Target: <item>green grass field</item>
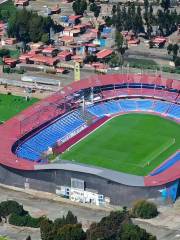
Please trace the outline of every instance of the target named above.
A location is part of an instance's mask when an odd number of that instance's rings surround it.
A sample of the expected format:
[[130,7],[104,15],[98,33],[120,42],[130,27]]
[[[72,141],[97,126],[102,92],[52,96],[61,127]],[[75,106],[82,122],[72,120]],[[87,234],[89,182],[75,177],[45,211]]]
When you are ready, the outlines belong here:
[[28,101],[26,101],[24,97],[10,95],[0,94],[0,122],[6,121],[7,120],[15,115],[28,107],[34,103],[38,101],[39,100],[34,98]]
[[[129,115],[124,115],[114,118],[75,145],[68,151],[62,154],[62,158],[66,160],[71,160],[82,163],[93,165],[127,173],[143,176],[147,175],[149,173],[178,149],[180,149],[180,125],[172,121],[157,116],[146,114],[127,114]],[[150,163],[148,167],[148,162]]]

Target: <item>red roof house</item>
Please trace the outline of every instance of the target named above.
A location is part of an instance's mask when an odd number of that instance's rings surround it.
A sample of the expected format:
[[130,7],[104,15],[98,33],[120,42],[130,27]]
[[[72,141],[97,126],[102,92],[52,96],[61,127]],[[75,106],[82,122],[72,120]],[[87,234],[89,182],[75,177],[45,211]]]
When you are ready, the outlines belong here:
[[113,52],[113,51],[108,49],[104,49],[102,50],[96,54],[97,58],[99,59],[103,59],[109,57]]
[[68,51],[64,50],[66,51],[63,51],[58,54],[58,58],[63,61],[67,61],[71,60],[71,58],[72,54]]

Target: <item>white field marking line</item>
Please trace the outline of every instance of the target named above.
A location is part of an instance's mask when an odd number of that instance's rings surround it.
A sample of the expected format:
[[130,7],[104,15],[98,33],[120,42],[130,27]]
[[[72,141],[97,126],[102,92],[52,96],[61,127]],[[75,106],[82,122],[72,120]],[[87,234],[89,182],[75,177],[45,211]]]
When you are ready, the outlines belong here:
[[163,148],[162,147],[160,152],[158,149],[154,151],[154,152],[150,154],[150,157],[146,157],[145,160],[146,158],[146,163],[145,161],[142,162],[145,162],[143,165],[139,165],[142,167],[145,167],[147,163],[147,160],[148,158],[149,160],[148,162],[151,162],[156,158],[162,153],[168,150],[171,146],[175,144],[176,141],[174,137],[173,139],[171,139],[167,142]]
[[106,121],[93,130],[89,133],[80,139],[75,143],[71,145],[68,149],[65,150],[65,152],[69,151],[71,148],[86,138],[100,128],[114,118],[112,117],[113,118],[109,117],[111,118],[107,119],[107,121]]

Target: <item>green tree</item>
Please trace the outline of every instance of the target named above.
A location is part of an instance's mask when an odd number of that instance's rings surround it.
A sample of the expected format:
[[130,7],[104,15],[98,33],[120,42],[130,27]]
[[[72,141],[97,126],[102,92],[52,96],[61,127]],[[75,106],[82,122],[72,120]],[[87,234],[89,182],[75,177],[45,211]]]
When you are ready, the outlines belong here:
[[175,63],[174,61],[176,67],[180,67],[180,57],[176,57],[175,59]]
[[86,239],[86,235],[82,228],[81,224],[66,224],[66,225],[59,229],[57,236],[54,240],[58,240],[62,239],[67,240],[84,240]]
[[178,44],[174,44],[172,50],[174,60],[177,56],[179,49],[179,48]]
[[75,0],[73,3],[72,7],[74,12],[75,12],[76,15],[83,15],[85,10],[87,10],[87,4],[86,0]]
[[41,239],[44,240],[54,240],[56,236],[54,231],[53,230],[53,222],[48,219],[43,219],[45,220],[41,221],[40,227]]
[[123,55],[125,51],[124,47],[123,49],[124,40],[123,35],[122,36],[121,32],[116,31],[115,38],[115,42],[117,50],[117,51]]
[[109,63],[110,67],[117,67],[121,65],[122,65],[123,61],[122,58],[123,57],[118,54],[114,54],[116,53],[112,54],[111,58]]
[[44,33],[41,37],[41,41],[46,44],[48,44],[50,42],[49,35],[48,33]]
[[168,54],[170,55],[172,52],[173,48],[173,44],[170,43],[167,47]]
[[76,215],[75,217],[71,211],[68,211],[68,212],[65,219],[67,225],[68,224],[77,224],[78,223]]
[[10,55],[10,51],[7,49],[0,49],[0,56],[1,58],[6,57],[8,57]]
[[18,215],[23,216],[27,214],[27,211],[24,210],[22,205],[21,205],[15,201],[11,200],[7,201],[4,201],[0,203],[0,216],[2,217],[6,217],[13,213]]
[[160,3],[161,6],[164,10],[165,13],[170,7],[170,0],[161,0],[161,5]]
[[132,224],[123,224],[119,231],[117,240],[156,240],[156,237],[151,235],[152,234],[147,233],[143,228],[142,230],[139,226]]
[[129,223],[130,223],[130,219],[128,213],[126,213],[122,211],[117,211],[115,212],[111,212],[109,216],[102,218],[100,222],[91,224],[90,228],[87,231],[87,240],[93,240],[102,239],[115,240],[118,233],[122,225],[122,224]]

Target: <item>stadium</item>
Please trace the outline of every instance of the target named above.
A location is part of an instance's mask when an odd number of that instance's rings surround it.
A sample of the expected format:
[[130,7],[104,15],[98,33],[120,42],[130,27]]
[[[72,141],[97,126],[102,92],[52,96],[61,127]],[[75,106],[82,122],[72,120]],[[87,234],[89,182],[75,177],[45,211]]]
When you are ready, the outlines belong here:
[[[99,75],[72,83],[49,97],[36,103],[0,126],[0,133],[3,138],[1,142],[0,161],[0,183],[26,189],[33,189],[57,194],[78,202],[97,204],[113,204],[130,205],[136,200],[141,198],[148,199],[161,199],[175,201],[179,195],[180,189],[179,179],[180,175],[180,80],[165,79],[160,76],[156,76],[132,74],[114,74],[112,75]],[[56,160],[52,161],[51,156],[56,156]]]

